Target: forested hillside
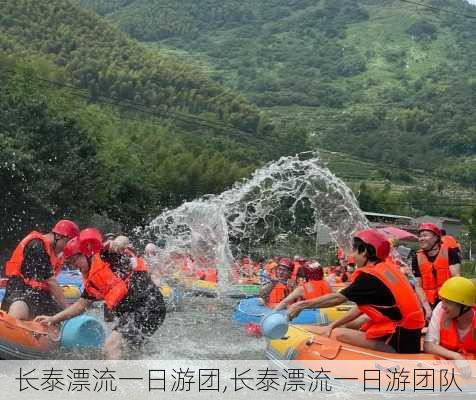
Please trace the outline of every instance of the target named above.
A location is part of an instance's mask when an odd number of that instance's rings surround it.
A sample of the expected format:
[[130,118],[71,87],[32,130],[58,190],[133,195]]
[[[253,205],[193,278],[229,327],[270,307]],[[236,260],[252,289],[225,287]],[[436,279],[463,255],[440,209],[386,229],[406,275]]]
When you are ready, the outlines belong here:
[[0,1],[0,180],[2,184],[0,237],[3,247],[36,224],[42,229],[59,216],[69,216],[89,224],[92,217],[117,221],[130,228],[157,214],[163,207],[174,207],[182,202],[207,193],[219,193],[266,161],[278,157],[288,151],[305,148],[299,132],[293,137],[280,135],[267,120],[266,116],[241,96],[211,80],[207,76],[177,60],[147,49],[108,24],[93,13],[63,0],[40,2],[34,0]]
[[84,6],[93,8],[134,37],[146,42],[155,43],[202,67],[216,80],[241,91],[260,106],[268,108],[276,120],[284,123],[297,122],[313,133],[315,145],[398,166],[423,168],[476,187],[476,66],[476,8],[463,0],[423,0],[424,7],[412,2],[396,0],[264,0],[259,2],[248,0],[79,0]]

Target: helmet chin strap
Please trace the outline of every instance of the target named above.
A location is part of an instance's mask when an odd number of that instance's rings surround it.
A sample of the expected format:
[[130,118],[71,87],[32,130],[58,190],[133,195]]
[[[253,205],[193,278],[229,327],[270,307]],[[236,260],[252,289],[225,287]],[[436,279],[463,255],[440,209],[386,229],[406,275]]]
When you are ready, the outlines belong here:
[[441,240],[439,237],[438,240],[435,241],[433,245],[427,252],[430,252],[434,250],[436,246],[437,247],[439,248],[440,246]]
[[56,250],[58,241],[59,241],[59,235],[55,233],[53,233],[53,246],[56,252]]

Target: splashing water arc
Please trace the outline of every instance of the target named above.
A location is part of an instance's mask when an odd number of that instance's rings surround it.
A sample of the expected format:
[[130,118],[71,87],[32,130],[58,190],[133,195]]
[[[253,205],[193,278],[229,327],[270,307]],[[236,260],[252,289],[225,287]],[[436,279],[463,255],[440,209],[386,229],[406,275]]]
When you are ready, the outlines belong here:
[[257,246],[270,239],[270,235],[286,234],[293,228],[309,235],[316,232],[318,227],[323,225],[328,228],[332,238],[342,249],[350,250],[352,234],[357,230],[368,227],[368,222],[358,207],[356,199],[350,189],[325,166],[316,152],[305,152],[295,156],[283,157],[255,171],[250,179],[237,183],[233,188],[218,195],[209,195],[193,201],[185,203],[175,209],[165,211],[152,221],[145,230],[158,238],[166,240],[165,256],[175,253],[191,254],[194,259],[206,259],[209,264],[218,267],[219,271],[228,271],[233,260],[232,249],[235,254],[240,254],[240,244],[247,242]]

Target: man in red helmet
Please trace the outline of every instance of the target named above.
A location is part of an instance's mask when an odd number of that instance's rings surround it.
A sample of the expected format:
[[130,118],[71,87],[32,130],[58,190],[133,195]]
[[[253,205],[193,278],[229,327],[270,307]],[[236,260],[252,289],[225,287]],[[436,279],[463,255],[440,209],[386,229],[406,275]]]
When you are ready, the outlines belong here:
[[40,314],[51,315],[68,306],[62,290],[55,278],[59,273],[64,260],[61,253],[67,241],[79,234],[79,228],[75,223],[69,220],[59,220],[50,233],[44,234],[34,231],[27,235],[18,245],[5,265],[5,275],[9,278],[7,283],[5,296],[1,305],[1,309],[8,312],[12,316],[21,320],[30,320]]
[[[302,310],[308,308],[323,308],[336,306],[348,301],[353,301],[357,305],[345,316],[322,329],[320,333],[324,335],[331,335],[335,339],[349,344],[381,351],[404,353],[419,353],[421,344],[421,330],[425,324],[423,311],[416,295],[408,280],[395,265],[386,261],[390,250],[390,244],[382,234],[372,229],[358,231],[354,238],[353,247],[353,255],[358,269],[353,273],[351,285],[337,293],[328,294],[315,299],[298,302],[290,307],[289,319],[293,318]],[[364,318],[358,318],[365,315],[365,321],[359,328],[355,322]],[[349,327],[339,328],[354,321],[353,329]]]
[[265,304],[272,307],[279,303],[290,294],[294,287],[291,277],[294,268],[290,259],[286,258],[281,258],[276,268],[275,279],[272,278],[264,284],[262,286],[260,290],[260,296]]
[[[442,242],[441,238],[442,236],[440,228],[434,224],[430,223],[422,223],[419,228],[419,240],[420,250],[413,256],[412,263],[413,273],[416,279],[416,285],[415,290],[419,292],[423,291],[427,302],[424,303],[425,310],[434,308],[439,301],[438,291],[445,282],[452,276],[460,276],[460,272],[461,258],[459,249],[454,247],[450,247]],[[427,311],[427,319],[430,315]]]
[[126,242],[103,246],[101,233],[92,227],[81,231],[79,236],[69,241],[64,250],[65,257],[80,270],[83,276],[84,288],[81,298],[64,310],[52,316],[39,316],[35,320],[46,325],[55,324],[81,314],[95,301],[102,300],[114,318],[114,324],[112,330],[105,343],[105,352],[108,359],[121,359],[123,349],[126,344],[134,347],[141,346],[145,340],[153,334],[163,322],[166,314],[165,303],[159,289],[152,281],[144,263],[136,262],[135,256],[123,251],[122,247]]

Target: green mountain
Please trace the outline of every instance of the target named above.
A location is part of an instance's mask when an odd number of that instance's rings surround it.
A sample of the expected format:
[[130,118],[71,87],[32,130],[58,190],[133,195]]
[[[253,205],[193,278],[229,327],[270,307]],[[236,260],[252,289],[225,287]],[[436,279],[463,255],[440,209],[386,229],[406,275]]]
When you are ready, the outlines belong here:
[[86,224],[98,217],[100,221],[119,221],[123,226],[132,227],[153,216],[165,207],[175,207],[182,202],[207,193],[219,193],[263,163],[298,147],[305,148],[305,139],[298,130],[294,137],[280,135],[261,111],[242,96],[210,79],[200,71],[175,58],[147,48],[108,23],[94,13],[64,0],[41,2],[34,0],[0,0],[0,158],[1,208],[0,239],[4,245],[35,224],[43,229],[59,216],[68,215]]
[[297,124],[312,132],[313,143],[327,149],[351,154],[362,159],[373,160],[404,168],[422,168],[476,187],[476,82],[475,78],[476,42],[476,8],[463,0],[422,0],[423,7],[411,2],[395,0],[216,0],[78,0],[84,6],[94,9],[133,37],[169,52],[200,67],[214,79],[242,92],[249,99],[270,112],[275,122],[287,127]]

